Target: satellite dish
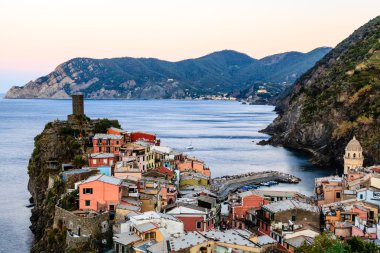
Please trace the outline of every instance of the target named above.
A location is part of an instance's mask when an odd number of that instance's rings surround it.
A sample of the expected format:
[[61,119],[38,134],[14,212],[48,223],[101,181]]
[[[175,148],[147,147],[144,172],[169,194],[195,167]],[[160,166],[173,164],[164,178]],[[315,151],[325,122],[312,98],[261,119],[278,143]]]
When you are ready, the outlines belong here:
[[105,244],[103,245],[107,244],[107,240],[106,239],[102,239],[102,244]]

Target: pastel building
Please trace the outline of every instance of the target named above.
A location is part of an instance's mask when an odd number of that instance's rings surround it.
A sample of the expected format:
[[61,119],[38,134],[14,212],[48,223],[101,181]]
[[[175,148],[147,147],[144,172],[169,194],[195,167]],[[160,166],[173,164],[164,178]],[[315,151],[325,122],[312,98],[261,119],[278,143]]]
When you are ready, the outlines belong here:
[[195,171],[209,177],[211,176],[211,173],[209,168],[205,166],[204,162],[195,158],[186,157],[184,160],[179,163],[178,164],[178,168],[181,172],[190,171]]
[[124,157],[121,159],[123,160],[116,163],[114,171],[114,176],[118,178],[124,178],[133,177],[139,179],[141,179],[142,175],[141,170],[140,170],[136,161],[136,157]]
[[244,192],[238,193],[229,196],[228,205],[228,214],[229,212],[228,218],[229,218],[227,222],[229,227],[244,229],[245,227],[245,222],[247,218],[248,213],[246,212],[250,209],[255,208],[259,208],[263,205],[269,203],[269,201],[265,200],[261,194],[256,194],[251,191]]
[[343,200],[343,181],[341,177],[336,176],[332,176],[330,177],[316,178],[315,181],[315,193],[317,201],[318,206],[320,206],[326,204],[337,202]]
[[119,155],[120,149],[123,143],[123,138],[121,135],[109,134],[96,134],[93,138],[93,152],[96,153],[112,153],[116,155],[117,156]]
[[177,218],[183,222],[185,231],[189,232],[190,231],[207,231],[215,228],[216,217],[215,213],[210,210],[206,208],[201,207],[189,204],[182,203],[178,203],[171,206],[166,207],[166,213],[171,215]]
[[154,168],[155,164],[154,160],[154,156],[150,149],[150,145],[144,145],[147,143],[138,142],[140,143],[128,143],[122,146],[121,153],[122,159],[126,158],[127,160],[130,156],[135,158],[139,168],[141,172],[145,172],[149,170],[150,169]]
[[115,162],[115,154],[111,153],[93,153],[89,155],[89,167],[108,166],[113,166]]
[[114,211],[116,207],[120,202],[122,196],[121,185],[123,180],[116,178],[104,175],[95,175],[82,182],[79,186],[79,210],[92,210],[97,212],[108,211]]
[[369,188],[363,188],[356,191],[356,199],[359,201],[364,201],[380,206],[380,189],[372,187],[367,187]]

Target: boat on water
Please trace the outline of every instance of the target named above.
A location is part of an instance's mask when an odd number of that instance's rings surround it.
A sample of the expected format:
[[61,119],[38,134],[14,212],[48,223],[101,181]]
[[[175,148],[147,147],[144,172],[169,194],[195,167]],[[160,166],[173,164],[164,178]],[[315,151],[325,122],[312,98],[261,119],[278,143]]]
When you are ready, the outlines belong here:
[[195,148],[191,145],[193,144],[188,145],[190,146],[184,147],[188,150],[191,150]]

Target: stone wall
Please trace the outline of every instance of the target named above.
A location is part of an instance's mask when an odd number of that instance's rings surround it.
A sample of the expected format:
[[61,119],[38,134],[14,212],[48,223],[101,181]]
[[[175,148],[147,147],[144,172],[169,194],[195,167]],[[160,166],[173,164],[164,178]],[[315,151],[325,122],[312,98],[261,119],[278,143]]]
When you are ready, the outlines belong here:
[[86,172],[74,174],[70,174],[66,175],[66,180],[65,185],[66,189],[74,189],[75,183],[81,181],[81,180],[85,180],[91,176],[96,175],[99,171],[96,169]]
[[83,242],[90,242],[90,238],[95,238],[99,240],[105,239],[110,240],[109,236],[111,231],[109,218],[109,214],[108,212],[100,214],[92,213],[81,211],[77,211],[71,212],[64,209],[56,205],[55,209],[55,213],[53,227],[60,229],[66,228],[68,231],[68,235],[66,241],[67,247],[77,247],[83,244]]

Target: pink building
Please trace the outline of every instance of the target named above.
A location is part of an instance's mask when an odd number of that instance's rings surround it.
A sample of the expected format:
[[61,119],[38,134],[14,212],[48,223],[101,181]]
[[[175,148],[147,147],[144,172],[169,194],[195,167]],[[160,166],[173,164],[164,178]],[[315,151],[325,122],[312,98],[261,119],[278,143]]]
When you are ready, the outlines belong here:
[[123,137],[122,135],[108,134],[96,134],[93,138],[93,152],[96,153],[112,153],[116,155],[117,156],[119,155],[120,149],[123,143]]
[[115,162],[115,155],[112,153],[91,153],[89,157],[89,167],[109,166],[113,166]]
[[116,209],[116,205],[119,204],[122,197],[122,193],[121,188],[122,180],[120,179],[104,175],[96,175],[89,178],[79,185],[79,210],[92,210],[97,212],[106,211],[113,211]]
[[195,231],[199,231],[203,232],[208,231],[215,228],[216,215],[210,210],[206,208],[201,207],[189,204],[178,203],[166,208],[166,213],[171,215],[182,221],[184,225],[184,229],[186,232]]

